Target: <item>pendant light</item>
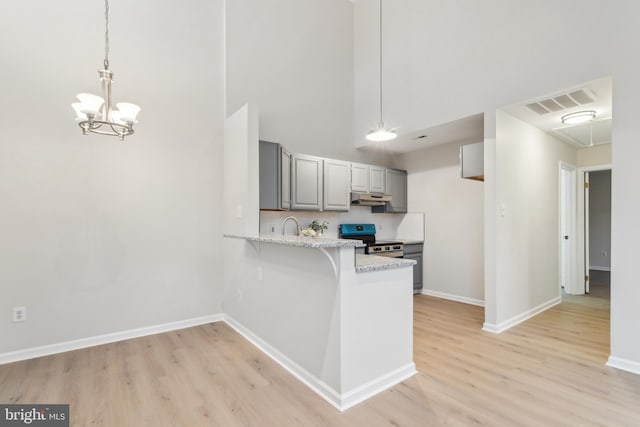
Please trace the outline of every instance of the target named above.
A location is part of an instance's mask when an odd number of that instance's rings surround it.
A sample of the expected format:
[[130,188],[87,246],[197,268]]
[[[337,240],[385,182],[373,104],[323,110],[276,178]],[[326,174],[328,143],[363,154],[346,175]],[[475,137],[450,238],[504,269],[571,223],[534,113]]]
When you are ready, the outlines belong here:
[[141,108],[134,104],[123,102],[116,104],[117,109],[113,108],[111,93],[111,86],[113,74],[109,69],[109,1],[105,0],[105,48],[104,69],[98,71],[102,90],[102,97],[86,93],[81,93],[76,96],[80,102],[70,104],[76,113],[76,120],[85,135],[90,132],[104,135],[117,136],[121,140],[134,133],[133,126],[137,122],[136,117]]
[[383,118],[383,21],[382,0],[379,0],[379,89],[380,111],[380,119],[377,128],[367,133],[366,140],[377,142],[389,141],[395,139],[397,136],[394,129],[389,129],[385,128]]

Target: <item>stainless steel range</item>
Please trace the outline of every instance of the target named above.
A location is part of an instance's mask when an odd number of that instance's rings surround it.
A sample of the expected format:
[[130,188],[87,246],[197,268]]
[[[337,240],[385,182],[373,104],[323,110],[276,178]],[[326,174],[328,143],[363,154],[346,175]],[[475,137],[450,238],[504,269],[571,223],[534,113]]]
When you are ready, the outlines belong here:
[[366,245],[365,250],[365,254],[401,258],[404,256],[404,248],[402,242],[392,241],[380,241],[375,239],[376,231],[375,224],[340,224],[338,228],[339,230],[339,238],[361,240]]

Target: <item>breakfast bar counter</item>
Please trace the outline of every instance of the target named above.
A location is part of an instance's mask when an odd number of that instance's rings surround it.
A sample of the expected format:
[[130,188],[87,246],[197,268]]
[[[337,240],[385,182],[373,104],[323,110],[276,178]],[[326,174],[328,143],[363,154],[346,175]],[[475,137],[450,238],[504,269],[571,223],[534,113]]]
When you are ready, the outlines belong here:
[[357,240],[268,235],[245,236],[225,234],[225,321],[339,410],[345,410],[415,374],[413,358],[413,265],[416,261],[394,258],[355,254],[355,248],[363,244]]

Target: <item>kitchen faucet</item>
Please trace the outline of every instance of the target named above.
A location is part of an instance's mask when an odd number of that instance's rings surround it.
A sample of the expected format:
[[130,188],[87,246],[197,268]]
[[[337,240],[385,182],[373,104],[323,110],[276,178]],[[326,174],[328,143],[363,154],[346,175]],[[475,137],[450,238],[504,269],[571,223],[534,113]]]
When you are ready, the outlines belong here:
[[287,216],[283,221],[281,226],[282,232],[282,234],[283,238],[285,234],[285,228],[286,224],[289,220],[293,220],[296,226],[296,235],[299,236],[300,234],[300,228],[299,224],[297,220],[294,216]]

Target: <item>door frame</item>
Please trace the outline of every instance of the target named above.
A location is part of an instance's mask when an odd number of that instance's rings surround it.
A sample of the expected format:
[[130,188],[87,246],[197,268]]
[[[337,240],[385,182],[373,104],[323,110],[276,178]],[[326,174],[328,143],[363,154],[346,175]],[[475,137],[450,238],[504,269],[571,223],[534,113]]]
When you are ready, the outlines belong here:
[[588,166],[578,168],[577,205],[577,229],[582,231],[577,234],[577,253],[583,255],[577,257],[577,271],[582,273],[583,278],[581,287],[582,291],[579,294],[589,293],[588,285],[589,286],[588,280],[583,279],[589,274],[587,262],[588,262],[588,250],[589,250],[587,238],[589,233],[588,228],[588,206],[585,199],[585,173],[608,170],[612,170],[612,164],[604,164],[600,165]]
[[[560,161],[558,182],[559,188],[559,221],[558,225],[559,247],[559,268],[558,272],[559,278],[559,286],[562,290],[563,268],[566,267],[566,282],[564,288],[565,292],[569,294],[574,294],[579,293],[579,284],[577,271],[579,271],[577,263],[577,246],[576,242],[577,232],[577,194],[577,169],[575,165],[564,161]],[[562,254],[564,241],[562,225],[564,218],[567,222],[567,234],[569,237],[569,243],[567,244],[566,263],[564,267]],[[563,171],[567,172],[568,181],[565,188],[563,184]],[[567,199],[570,201],[566,207],[566,213],[563,207]],[[565,196],[567,190],[569,194]]]

